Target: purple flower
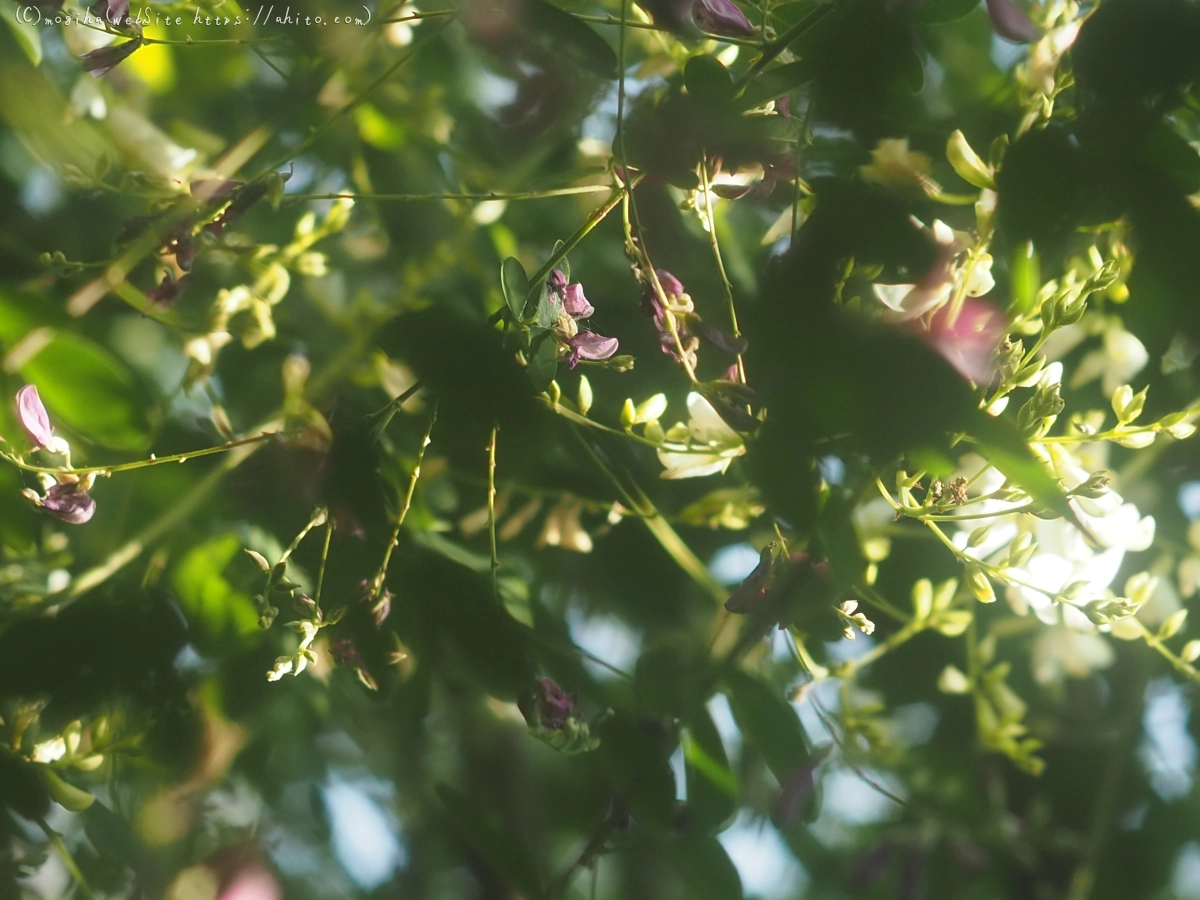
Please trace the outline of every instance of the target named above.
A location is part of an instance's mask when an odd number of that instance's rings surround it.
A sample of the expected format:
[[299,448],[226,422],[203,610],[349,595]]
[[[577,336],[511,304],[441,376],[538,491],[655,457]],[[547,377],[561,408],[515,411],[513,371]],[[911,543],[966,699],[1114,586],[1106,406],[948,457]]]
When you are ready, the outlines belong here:
[[563,292],[563,306],[568,315],[577,320],[589,318],[595,310],[585,297],[581,283],[573,283],[566,286]]
[[1016,43],[1032,43],[1038,41],[1043,36],[1041,30],[1010,0],[984,0],[994,30],[1000,37]]
[[686,291],[683,285],[674,275],[667,271],[662,269],[655,270],[660,285],[665,293],[668,297],[679,297],[684,295]]
[[595,361],[606,360],[615,354],[619,346],[618,338],[605,337],[587,330],[582,330],[568,340],[571,351],[569,362],[570,367],[574,368],[581,359]]
[[558,730],[564,725],[572,713],[577,701],[577,694],[566,694],[552,679],[541,677],[538,681],[538,689],[535,693],[536,710],[542,727],[551,730]]
[[174,302],[181,294],[186,287],[190,275],[184,275],[176,280],[168,269],[159,285],[146,292],[146,298],[157,304],[169,305]]
[[32,385],[27,385],[18,391],[16,398],[16,409],[19,422],[32,443],[39,448],[49,450],[54,442],[53,431],[48,414],[41,400],[36,387]]
[[594,312],[594,308],[587,300],[581,284],[577,282],[569,284],[562,270],[554,269],[549,277],[548,285],[551,290],[559,295],[563,304],[564,311],[573,319],[580,320],[590,317]]
[[692,8],[693,21],[703,30],[713,34],[729,36],[753,35],[757,31],[741,10],[730,0],[696,0]]
[[49,513],[70,524],[83,524],[91,519],[96,509],[95,502],[81,482],[55,483],[38,503]]
[[93,77],[99,77],[110,71],[134,52],[142,45],[141,37],[118,44],[99,48],[88,53],[81,57],[84,70],[90,72]]

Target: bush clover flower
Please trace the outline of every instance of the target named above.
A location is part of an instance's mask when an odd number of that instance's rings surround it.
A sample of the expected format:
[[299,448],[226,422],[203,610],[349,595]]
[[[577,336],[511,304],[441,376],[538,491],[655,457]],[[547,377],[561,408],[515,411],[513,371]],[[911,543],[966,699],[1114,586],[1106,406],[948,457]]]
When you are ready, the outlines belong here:
[[54,453],[69,454],[69,446],[65,440],[54,435],[47,412],[36,387],[32,385],[26,385],[17,392],[16,399],[16,410],[18,419],[29,440],[38,448]]
[[657,453],[664,470],[660,477],[666,479],[680,479],[724,473],[734,458],[747,452],[742,439],[720,416],[707,399],[697,392],[688,394],[689,421],[686,425],[679,423],[667,432],[665,441]]
[[579,326],[579,322],[590,317],[595,310],[586,297],[582,285],[577,282],[569,283],[561,270],[555,269],[548,278],[548,290],[556,293],[562,304],[562,311],[555,329],[568,350],[568,364],[573,369],[582,360],[599,362],[613,357],[619,348],[618,338],[604,336]]
[[96,503],[89,493],[91,477],[81,482],[63,474],[62,481],[51,483],[43,497],[30,488],[22,492],[32,503],[59,519],[70,524],[84,524],[92,518],[96,510]]
[[755,35],[757,30],[737,5],[730,0],[696,0],[692,7],[693,20],[700,29],[712,34],[733,37]]

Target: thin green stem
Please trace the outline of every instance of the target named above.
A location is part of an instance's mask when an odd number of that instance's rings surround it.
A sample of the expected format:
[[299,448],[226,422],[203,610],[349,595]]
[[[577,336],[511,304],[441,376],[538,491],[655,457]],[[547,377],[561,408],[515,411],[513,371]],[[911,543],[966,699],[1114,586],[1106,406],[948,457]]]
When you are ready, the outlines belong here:
[[409,194],[381,193],[359,193],[351,192],[288,194],[285,199],[287,203],[303,201],[345,199],[374,201],[419,202],[447,200],[452,201],[515,201],[541,199],[607,192],[613,190],[610,184],[581,185],[550,189],[519,192],[498,192],[494,191]]
[[[732,285],[726,271],[719,245],[715,212],[711,188],[710,175],[706,159],[702,156],[700,161],[701,181],[704,194],[704,205],[712,252],[719,274],[729,313],[732,332],[735,338],[740,336]],[[743,356],[739,351],[737,355],[737,365],[739,380],[744,384],[746,380]]]
[[428,424],[424,432],[414,467],[410,476],[406,491],[391,534],[384,553],[380,568],[374,580],[372,598],[377,601],[382,593],[394,548],[398,545],[399,534],[411,505],[420,474],[425,452],[431,441],[431,433],[437,418],[437,403],[433,405]]
[[663,548],[689,577],[718,603],[723,604],[727,598],[727,593],[712,577],[704,565],[642,491],[635,486],[636,496],[626,488],[613,470],[604,462],[577,430],[573,432],[594,462],[611,481],[629,508],[639,512],[642,521]]
[[488,449],[488,477],[487,504],[491,559],[491,575],[493,594],[498,597],[498,573],[500,565],[498,558],[497,545],[495,505],[496,489],[495,484],[496,450],[498,431],[498,426],[494,425],[492,429]]
[[652,441],[631,431],[625,431],[616,429],[591,419],[545,397],[538,397],[553,412],[577,424],[593,428],[599,431],[636,442],[643,445],[657,450],[664,449],[672,453],[677,453],[703,455],[712,455],[713,451],[708,449],[668,446]]
[[47,467],[32,465],[13,455],[0,453],[0,457],[23,470],[54,475],[69,475],[80,476],[93,473],[105,475],[170,463],[182,463],[194,458],[223,453],[248,444],[254,444],[285,433],[280,431],[271,431],[248,437],[229,441],[221,445],[188,452],[161,457],[151,456],[149,459],[107,466],[73,467]]
[[52,847],[83,895],[88,900],[95,900],[95,895],[75,860],[59,834],[43,819],[38,819],[38,823],[47,837]]
[[333,524],[332,520],[327,518],[325,533],[314,598],[314,602],[319,610],[321,600],[333,528]]
[[381,20],[380,24],[404,23],[405,22],[431,18],[453,16],[457,14],[458,10],[448,9],[413,13],[406,16],[395,18],[389,18]]
[[[672,28],[651,23],[621,19],[611,15],[605,16],[597,16],[572,13],[573,17],[580,21],[613,26],[621,26],[666,33],[675,33]],[[763,45],[760,41],[750,38],[740,38],[731,36],[719,35],[707,32],[700,32],[704,38],[730,44],[753,47],[759,47]]]
[[306,524],[280,556],[278,563],[285,563],[295,551],[306,536],[315,528],[328,522],[328,510],[323,507],[317,507]]
[[[68,605],[110,578],[139,556],[143,550],[192,514],[216,488],[224,477],[264,445],[259,441],[238,447],[222,458],[219,465],[145,528],[113,553],[102,563],[84,572],[73,580],[60,607]],[[263,432],[276,428],[282,423],[271,419],[260,427]]]
[[814,10],[787,30],[774,41],[764,47],[761,55],[755,62],[737,81],[736,86],[740,93],[764,68],[784,51],[788,45],[802,35],[817,23],[833,8],[833,4],[826,4]]
[[529,279],[530,285],[536,285],[548,277],[557,264],[564,258],[621,202],[622,190],[615,190],[602,206],[595,210],[583,224]]
[[846,661],[833,669],[833,673],[841,678],[846,679],[870,665],[885,655],[903,644],[925,629],[925,624],[912,621],[882,641],[878,643],[862,655]]

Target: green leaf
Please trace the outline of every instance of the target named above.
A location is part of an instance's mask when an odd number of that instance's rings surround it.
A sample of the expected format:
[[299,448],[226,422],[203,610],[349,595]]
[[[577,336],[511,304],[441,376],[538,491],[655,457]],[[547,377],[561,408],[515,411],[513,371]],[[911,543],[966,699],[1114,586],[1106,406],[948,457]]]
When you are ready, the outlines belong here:
[[689,900],[740,900],[744,895],[738,871],[722,845],[715,837],[703,835],[691,835],[670,843],[667,848],[667,854],[678,872],[690,889]]
[[512,829],[503,823],[496,814],[450,786],[441,784],[436,789],[453,825],[476,851],[504,878],[528,900],[537,900],[545,895],[534,858],[515,838]]
[[557,345],[548,332],[544,332],[533,338],[531,350],[528,356],[528,371],[535,392],[540,392],[546,389],[557,373]]
[[1091,541],[1092,536],[1071,507],[1061,486],[1032,452],[1011,420],[992,417],[979,410],[970,433],[978,440],[978,451],[1008,478],[1010,482],[1027,492],[1038,504],[1069,520]]
[[86,836],[103,859],[121,862],[134,869],[141,866],[146,855],[144,846],[127,820],[118,815],[102,803],[96,801],[81,816]]
[[810,753],[801,723],[792,706],[773,688],[756,678],[741,672],[732,672],[726,676],[725,683],[734,717],[747,742],[759,752],[778,781],[783,785],[808,760]]
[[1151,129],[1142,146],[1142,155],[1171,179],[1182,193],[1190,195],[1200,191],[1200,156],[1195,147],[1184,138],[1167,122],[1161,121]]
[[733,83],[726,67],[714,57],[702,54],[691,58],[687,63],[684,70],[684,82],[691,100],[703,104],[722,104],[727,102],[733,94]]
[[515,319],[520,322],[526,321],[525,312],[530,288],[527,276],[521,263],[514,257],[508,257],[502,262],[501,273],[501,286],[507,304]]
[[34,22],[23,22],[19,16],[22,10],[30,7],[19,7],[16,3],[5,0],[0,5],[0,17],[5,21],[19,46],[34,66],[39,66],[42,58],[42,49],[39,32]]
[[748,85],[739,100],[739,107],[745,109],[756,107],[785,95],[797,87],[812,80],[816,73],[816,68],[809,60],[801,60],[768,70]]
[[631,814],[641,823],[649,827],[665,830],[673,827],[677,808],[675,775],[668,759],[678,743],[671,732],[618,709],[615,714],[603,722],[598,730],[601,742],[597,755],[603,766],[612,791],[626,798]]
[[176,566],[172,578],[172,583],[184,613],[195,629],[199,644],[205,652],[218,653],[236,650],[259,631],[257,609],[251,597],[235,588],[224,574],[231,562],[241,555],[242,543],[236,534],[225,533],[193,547]]
[[618,74],[618,62],[616,54],[608,43],[588,25],[566,12],[541,0],[531,0],[527,9],[526,20],[531,29],[542,34],[554,47],[556,51],[574,59],[581,67],[602,78],[615,79]]
[[980,0],[926,0],[926,2],[917,5],[913,15],[915,21],[925,24],[942,24],[960,19],[971,13],[978,4]]
[[714,831],[736,813],[736,784],[718,731],[707,709],[701,705],[689,715],[683,741],[689,824],[703,831]]
[[[536,310],[534,317],[536,324],[542,328],[549,329],[557,323],[562,313],[562,299],[559,293],[548,290],[548,281],[544,281],[539,285],[533,288],[536,298]],[[531,296],[531,302],[535,299]]]
[[691,643],[681,637],[657,642],[646,649],[639,658],[635,673],[635,692],[640,707],[647,712],[658,716],[680,718],[697,707],[702,709],[708,686],[708,672],[704,658]]
[[112,449],[133,450],[146,448],[149,438],[149,428],[134,377],[121,361],[104,348],[87,338],[70,332],[58,331],[48,345],[21,368],[20,372],[27,382],[36,385],[53,421],[57,419],[90,440]]

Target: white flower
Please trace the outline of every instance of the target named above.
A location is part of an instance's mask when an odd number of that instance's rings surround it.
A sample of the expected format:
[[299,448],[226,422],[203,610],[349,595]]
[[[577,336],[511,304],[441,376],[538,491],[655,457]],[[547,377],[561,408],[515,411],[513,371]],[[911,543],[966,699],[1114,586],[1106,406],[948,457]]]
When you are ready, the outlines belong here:
[[1081,361],[1072,379],[1071,386],[1076,387],[1086,384],[1098,377],[1102,377],[1102,389],[1105,396],[1111,396],[1120,386],[1130,383],[1148,362],[1149,354],[1140,340],[1129,332],[1118,322],[1113,321],[1106,329],[1103,336],[1103,348],[1088,353]]
[[[1073,524],[1064,519],[1045,520],[1025,514],[997,515],[982,543],[967,552],[981,561],[1001,566],[1007,559],[1007,547],[1020,532],[1030,532],[1036,541],[1037,552],[1021,566],[1005,570],[1014,582],[1006,589],[1006,598],[1017,614],[1024,615],[1031,609],[1048,624],[1057,623],[1061,619],[1077,629],[1089,632],[1095,630],[1082,612],[1069,604],[1054,604],[1051,597],[1070,585],[1083,582],[1074,599],[1078,604],[1106,597],[1127,551],[1147,550],[1154,538],[1155,520],[1149,516],[1142,517],[1134,504],[1126,502],[1116,491],[1110,490],[1098,499],[1073,498],[1070,503],[1083,524],[1102,547],[1095,550]],[[1069,490],[1087,481],[1088,474],[1062,445],[1034,445],[1037,451]],[[1015,508],[1013,503],[990,499],[967,508],[972,513],[1001,513]],[[967,551],[967,536],[980,521],[974,519],[954,536],[955,546]],[[983,493],[995,490],[998,474],[992,470],[973,487]],[[963,467],[968,476],[979,470],[977,457]],[[1044,377],[1053,380],[1060,372],[1048,371]]]
[[965,292],[966,296],[974,297],[982,296],[990,292],[995,287],[995,282],[991,272],[993,261],[991,254],[981,254],[976,260],[966,278]]
[[1036,679],[1044,684],[1061,682],[1064,676],[1079,678],[1087,676],[1091,671],[1108,667],[1113,662],[1114,653],[1107,640],[1098,634],[1079,631],[1060,625],[1044,629],[1035,641],[1032,652],[1033,671]]
[[32,762],[46,764],[55,762],[65,757],[67,750],[66,741],[60,736],[33,746]]
[[658,452],[658,457],[665,470],[660,477],[667,479],[677,479],[703,476],[725,472],[733,458],[744,454],[746,449],[742,439],[720,416],[707,400],[697,392],[688,394],[689,421],[686,427],[689,435],[687,443],[666,441]]
[[948,300],[952,286],[949,281],[943,281],[939,284],[930,286],[907,284],[874,284],[875,295],[884,305],[897,314],[897,321],[906,321],[920,317],[931,310],[942,305]]

